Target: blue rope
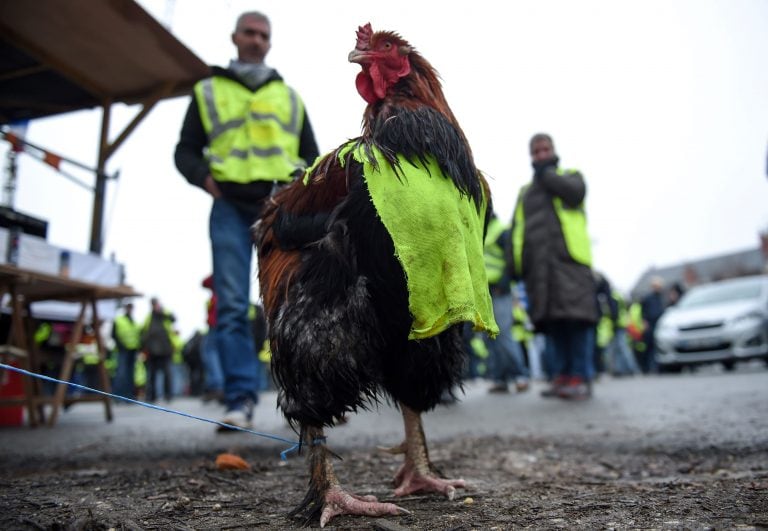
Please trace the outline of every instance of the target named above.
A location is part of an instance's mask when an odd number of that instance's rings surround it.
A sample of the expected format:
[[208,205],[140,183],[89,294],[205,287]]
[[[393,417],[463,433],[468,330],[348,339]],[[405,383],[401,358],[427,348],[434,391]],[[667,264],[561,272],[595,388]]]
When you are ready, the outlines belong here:
[[0,363],[0,368],[10,370],[25,375],[60,384],[65,384],[69,386],[117,399],[160,411],[214,424],[229,429],[241,431],[262,437],[284,442],[292,445],[291,447],[281,452],[280,455],[282,460],[287,460],[287,454],[294,452],[300,447],[301,443],[299,442],[233,425],[159,406],[102,391],[71,382],[67,382],[5,364]]

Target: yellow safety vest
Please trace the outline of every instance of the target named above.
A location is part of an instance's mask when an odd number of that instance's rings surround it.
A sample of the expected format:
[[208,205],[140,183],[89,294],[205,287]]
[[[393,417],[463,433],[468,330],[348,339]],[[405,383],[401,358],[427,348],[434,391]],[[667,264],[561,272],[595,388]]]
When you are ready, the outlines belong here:
[[521,343],[527,342],[529,340],[533,338],[533,333],[528,329],[527,325],[529,322],[529,317],[524,307],[520,304],[514,304],[512,312],[513,316],[512,335],[515,340]]
[[596,342],[598,347],[605,348],[610,342],[614,335],[613,322],[609,315],[602,315],[597,325]]
[[484,245],[484,259],[488,284],[495,284],[499,282],[503,276],[506,263],[503,248],[499,245],[498,240],[502,233],[510,227],[495,217],[492,217],[488,225]]
[[147,381],[147,373],[146,366],[143,359],[137,359],[134,368],[134,372],[133,376],[134,386],[140,388],[145,386]]
[[95,340],[90,343],[78,343],[74,348],[78,357],[80,357],[85,365],[97,365],[100,359],[97,342]]
[[[631,326],[639,333],[645,333],[645,326],[642,315],[642,308],[640,303],[634,302],[629,306],[628,313],[628,327]],[[644,352],[646,349],[646,343],[641,339],[640,340],[632,339],[631,343],[634,350],[640,352]]]
[[[591,247],[587,228],[586,215],[583,202],[575,208],[565,206],[560,197],[553,196],[553,206],[559,221],[568,253],[574,261],[588,266],[592,265]],[[522,264],[523,246],[525,242],[525,216],[523,206],[523,199],[530,185],[529,184],[522,187],[519,194],[514,214],[515,226],[512,234],[514,267],[517,274],[522,276]],[[562,175],[574,171],[557,169],[558,174]]]
[[44,343],[51,337],[52,331],[52,326],[49,322],[44,322],[39,325],[34,334],[34,340],[35,344],[40,345]]
[[611,294],[612,298],[616,301],[618,310],[617,323],[618,328],[625,328],[629,325],[630,319],[629,312],[623,297],[617,292],[613,291]]
[[184,364],[183,354],[184,340],[173,330],[170,335],[171,343],[173,348],[172,361],[173,364]]
[[141,337],[141,330],[138,324],[131,319],[126,315],[120,315],[114,319],[115,334],[117,338],[124,347],[130,350],[135,350],[140,347]]
[[363,175],[373,204],[380,218],[393,240],[396,255],[405,273],[409,294],[409,307],[413,320],[409,336],[409,340],[418,340],[435,336],[455,324],[470,321],[475,331],[486,331],[494,338],[498,333],[498,326],[495,321],[483,259],[483,222],[488,201],[484,198],[480,206],[468,197],[462,197],[450,179],[443,175],[434,157],[428,157],[417,164],[409,162],[404,156],[398,155],[398,173],[393,169],[376,146],[370,149],[378,163],[378,168],[371,161],[362,146],[350,141],[337,155],[342,164],[346,163],[348,154],[363,165]]
[[213,179],[244,184],[256,181],[291,181],[295,171],[306,166],[306,162],[300,159],[298,153],[304,114],[303,103],[296,92],[279,80],[270,81],[254,92],[236,81],[223,77],[216,76],[198,82],[195,86],[195,94],[203,126],[209,140],[207,156]]

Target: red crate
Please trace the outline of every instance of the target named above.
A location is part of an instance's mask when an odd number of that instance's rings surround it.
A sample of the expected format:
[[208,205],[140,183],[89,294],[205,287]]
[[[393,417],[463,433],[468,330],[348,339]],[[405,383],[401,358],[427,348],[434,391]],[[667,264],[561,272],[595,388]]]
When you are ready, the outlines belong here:
[[[4,397],[24,397],[24,388],[21,374],[10,370],[0,369],[0,400]],[[0,426],[19,426],[23,425],[24,411],[23,405],[17,405],[0,407]],[[8,363],[8,365],[17,366],[13,363]]]

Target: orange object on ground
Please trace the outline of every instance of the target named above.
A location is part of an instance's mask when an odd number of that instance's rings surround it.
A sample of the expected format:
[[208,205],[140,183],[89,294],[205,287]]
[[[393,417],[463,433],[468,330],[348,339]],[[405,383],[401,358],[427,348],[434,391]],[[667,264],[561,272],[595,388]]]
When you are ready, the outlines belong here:
[[216,467],[221,470],[228,469],[251,469],[250,465],[244,460],[240,457],[236,455],[228,453],[222,453],[217,456],[216,461]]

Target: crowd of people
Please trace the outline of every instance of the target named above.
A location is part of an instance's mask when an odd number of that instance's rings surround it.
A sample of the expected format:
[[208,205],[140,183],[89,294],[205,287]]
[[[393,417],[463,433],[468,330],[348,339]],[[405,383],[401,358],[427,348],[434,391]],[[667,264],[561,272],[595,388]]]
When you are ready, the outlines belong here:
[[[175,327],[175,315],[164,307],[157,297],[150,298],[148,312],[143,320],[134,320],[134,302],[127,302],[112,322],[110,352],[106,365],[112,381],[112,392],[118,396],[152,403],[161,400],[169,403],[174,397],[185,396],[199,397],[205,402],[225,403],[222,363],[216,345],[215,294],[212,290],[207,305],[207,325],[196,330],[186,339],[182,338]],[[249,329],[247,334],[252,341],[259,372],[259,380],[264,389],[269,388],[272,382],[268,377],[269,352],[265,345],[266,324],[259,304],[251,304],[248,316]],[[87,364],[83,362],[79,368],[81,373],[87,374]],[[203,281],[204,286],[211,287],[210,277]]]

